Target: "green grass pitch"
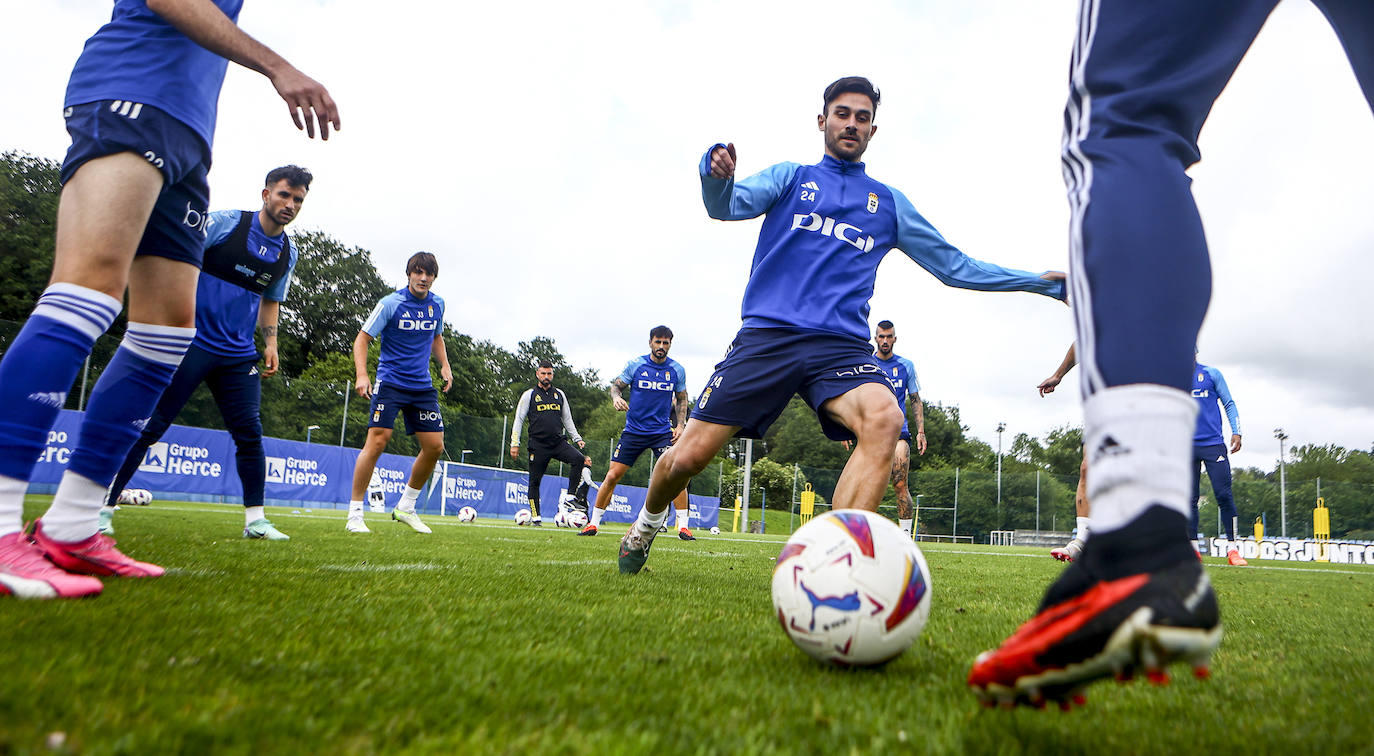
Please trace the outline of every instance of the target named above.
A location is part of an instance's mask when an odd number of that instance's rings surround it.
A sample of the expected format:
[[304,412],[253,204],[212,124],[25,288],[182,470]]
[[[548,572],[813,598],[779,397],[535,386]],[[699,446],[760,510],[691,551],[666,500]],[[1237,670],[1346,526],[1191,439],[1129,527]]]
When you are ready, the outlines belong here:
[[[792,647],[773,619],[768,586],[781,535],[700,537],[694,544],[660,536],[644,574],[622,577],[615,565],[619,525],[586,539],[563,530],[430,517],[435,533],[427,536],[370,513],[371,535],[347,534],[342,512],[269,509],[269,517],[294,540],[280,543],[241,540],[242,514],[235,506],[157,502],[148,508],[125,507],[116,516],[117,537],[127,553],[167,566],[169,575],[155,580],[106,580],[104,594],[91,600],[34,602],[0,599],[0,754],[19,753],[786,753],[1368,753],[1374,733],[1369,710],[1374,678],[1374,567],[1265,564],[1243,570],[1208,560],[1227,630],[1209,682],[1195,681],[1179,666],[1171,686],[1101,683],[1088,690],[1088,707],[1072,712],[982,710],[963,684],[970,661],[1027,619],[1060,565],[1039,551],[924,544],[935,584],[930,622],[914,648],[881,670],[823,669]],[[27,516],[40,514],[47,498],[30,497]]]

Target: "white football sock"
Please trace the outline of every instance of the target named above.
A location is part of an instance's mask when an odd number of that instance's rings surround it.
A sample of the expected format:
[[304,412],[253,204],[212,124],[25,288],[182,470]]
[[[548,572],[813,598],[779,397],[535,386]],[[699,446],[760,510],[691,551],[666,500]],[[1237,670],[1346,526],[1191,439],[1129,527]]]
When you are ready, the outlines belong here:
[[690,528],[690,508],[681,508],[676,510],[676,527],[679,529]]
[[256,506],[245,507],[244,511],[245,515],[245,525],[249,525],[259,519],[265,519],[265,507],[260,505]]
[[1090,517],[1086,516],[1078,516],[1076,519],[1077,533],[1076,538],[1081,541],[1086,541],[1089,533],[1089,525]]
[[591,524],[599,528],[605,510],[593,507],[592,512]]
[[20,531],[22,527],[23,507],[24,496],[28,486],[27,482],[6,476],[0,475],[0,536],[8,535]]
[[107,486],[102,486],[81,475],[68,470],[64,473],[51,506],[41,518],[45,535],[56,541],[70,543],[82,541],[96,534],[98,526],[98,516],[107,492]]
[[663,511],[656,513],[650,513],[646,506],[641,508],[640,512],[636,519],[633,528],[642,539],[650,539],[654,538],[667,519],[668,510],[666,507]]
[[908,535],[912,535],[913,519],[915,518],[901,519],[899,517],[899,525],[903,532]]
[[415,507],[421,489],[412,488],[408,484],[404,490],[400,499],[395,508],[403,512],[414,513]]
[[348,517],[351,518],[363,519],[363,500],[354,500],[349,502],[348,513]]
[[1191,479],[1188,466],[1191,459],[1197,404],[1187,392],[1153,384],[1134,384],[1103,389],[1084,401],[1085,447],[1089,458],[1088,497],[1092,503],[1091,530],[1099,534],[1119,529],[1135,519],[1150,506],[1158,504],[1174,510],[1187,518],[1189,502],[1188,487]]

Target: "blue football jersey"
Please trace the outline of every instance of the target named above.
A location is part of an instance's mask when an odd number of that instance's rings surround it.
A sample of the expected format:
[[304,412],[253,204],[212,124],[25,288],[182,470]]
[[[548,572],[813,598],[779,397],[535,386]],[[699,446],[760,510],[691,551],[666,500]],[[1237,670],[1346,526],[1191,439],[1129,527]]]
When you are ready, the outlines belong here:
[[1196,364],[1194,369],[1192,395],[1199,405],[1194,444],[1198,446],[1225,444],[1227,439],[1223,435],[1219,404],[1225,407],[1227,418],[1234,435],[1241,435],[1238,410],[1220,371],[1215,368],[1201,364]]
[[887,252],[896,247],[947,285],[990,291],[1031,291],[1064,300],[1064,282],[1043,280],[1037,275],[972,259],[947,242],[900,192],[867,176],[863,163],[850,163],[826,155],[819,164],[808,166],[782,162],[742,181],[710,178],[710,149],[699,164],[703,201],[710,217],[722,220],[741,220],[764,216],[741,308],[744,328],[795,328],[843,334],[867,340],[870,303],[878,265]]
[[[290,288],[291,276],[298,259],[297,252],[293,244],[290,248],[287,274],[277,280],[261,295],[214,276],[203,274],[198,278],[196,308],[196,335],[193,343],[210,352],[228,357],[253,357],[256,353],[254,338],[261,298],[278,302],[284,301]],[[246,245],[248,251],[268,262],[275,262],[280,256],[285,238],[285,233],[270,237],[262,230],[258,213],[253,213]],[[221,243],[233,232],[241,217],[240,210],[212,212],[207,224],[205,250]]]
[[429,363],[435,338],[441,332],[444,310],[444,300],[431,292],[422,299],[415,297],[407,285],[381,300],[365,321],[362,330],[381,341],[376,377],[378,382],[413,390],[432,388],[433,384],[429,371]]
[[[146,0],[115,0],[111,20],[88,39],[70,77],[64,101],[66,107],[104,100],[124,100],[156,107],[191,128],[210,146],[213,142],[218,100],[227,67],[226,59],[200,46],[147,7]],[[214,4],[232,21],[236,22],[244,0],[213,0]]]
[[920,390],[919,380],[913,363],[909,360],[894,353],[891,357],[885,360],[878,357],[875,352],[875,359],[883,371],[892,388],[900,406],[904,408],[908,396],[918,394]]
[[630,387],[628,401],[630,406],[626,416],[625,432],[647,435],[653,435],[671,432],[673,399],[677,392],[686,392],[685,369],[677,362],[668,357],[663,364],[656,362],[647,354],[628,362],[618,379]]

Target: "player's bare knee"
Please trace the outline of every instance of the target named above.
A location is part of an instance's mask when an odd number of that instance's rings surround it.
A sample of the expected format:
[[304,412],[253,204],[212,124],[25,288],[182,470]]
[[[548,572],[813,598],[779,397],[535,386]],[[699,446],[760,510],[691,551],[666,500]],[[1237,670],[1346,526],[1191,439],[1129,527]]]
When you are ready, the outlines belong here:
[[872,405],[861,415],[858,428],[854,429],[857,436],[862,440],[870,440],[881,441],[890,440],[895,442],[900,433],[904,418],[902,413],[893,402],[884,402]]

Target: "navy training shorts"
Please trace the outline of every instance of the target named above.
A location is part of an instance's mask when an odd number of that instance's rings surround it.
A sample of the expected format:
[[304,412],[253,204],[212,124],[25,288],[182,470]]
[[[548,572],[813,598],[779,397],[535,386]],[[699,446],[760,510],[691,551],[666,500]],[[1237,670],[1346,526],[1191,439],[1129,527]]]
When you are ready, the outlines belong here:
[[611,461],[623,464],[632,467],[645,450],[652,451],[654,461],[660,458],[672,446],[672,432],[648,435],[627,432],[623,432],[614,450]]
[[147,224],[136,254],[157,256],[185,262],[201,268],[208,216],[209,193],[208,173],[211,163],[210,149],[192,129],[159,109],[139,103],[120,100],[106,100],[69,107],[64,110],[65,124],[73,140],[62,165],[60,179],[64,186],[86,162],[109,155],[131,152],[141,155],[163,173],[164,184]]
[[397,412],[403,412],[407,434],[412,435],[418,432],[443,432],[444,427],[436,390],[432,388],[413,390],[380,383],[373,394],[368,427],[393,428]]
[[740,427],[739,437],[760,438],[782,413],[793,394],[798,394],[816,412],[825,435],[832,440],[854,440],[854,434],[819,410],[823,403],[866,383],[880,384],[891,394],[891,386],[872,354],[872,348],[868,341],[841,334],[793,329],[767,329],[745,328],[740,331],[693,406],[691,416],[707,422]]

